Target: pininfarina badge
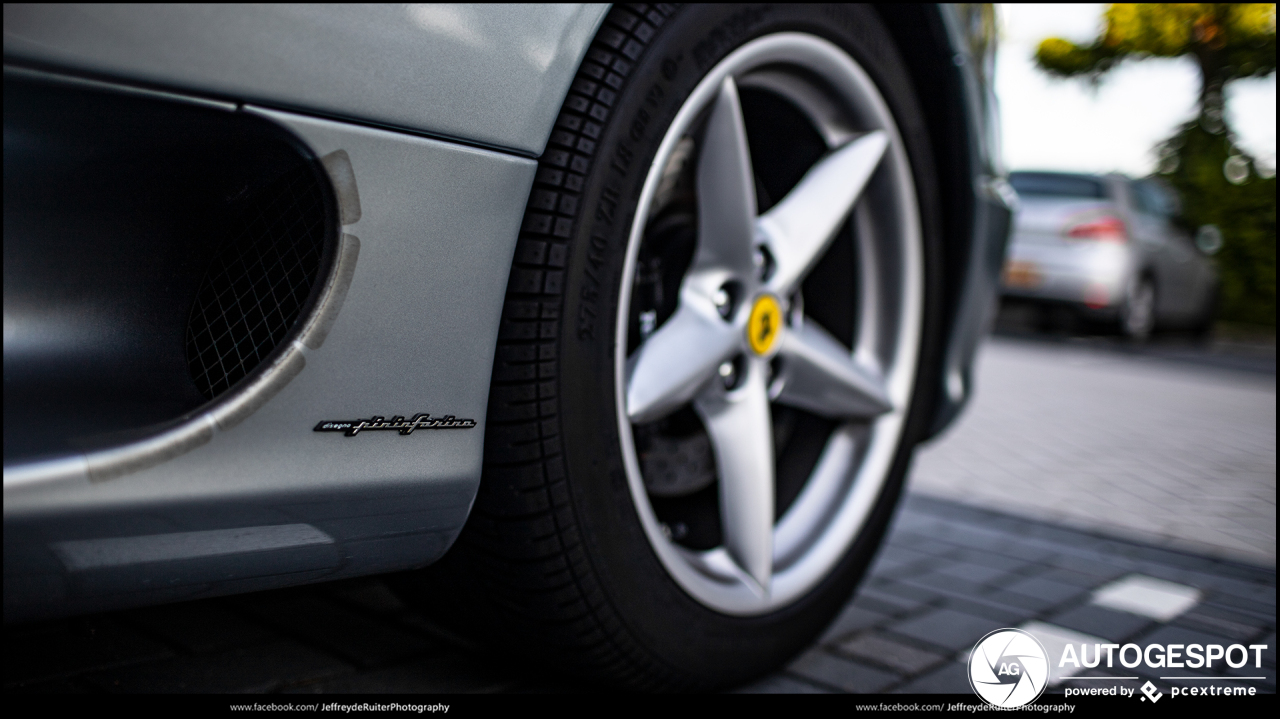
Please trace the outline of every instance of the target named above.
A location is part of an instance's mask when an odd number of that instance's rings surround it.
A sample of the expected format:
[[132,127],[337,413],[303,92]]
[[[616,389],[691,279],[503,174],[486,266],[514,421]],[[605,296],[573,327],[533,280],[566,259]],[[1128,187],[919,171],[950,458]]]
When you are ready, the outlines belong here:
[[330,420],[322,421],[316,425],[313,431],[320,432],[343,432],[348,437],[353,437],[362,432],[370,431],[393,430],[405,437],[420,429],[468,429],[476,426],[474,419],[459,419],[452,415],[442,417],[431,417],[429,413],[420,413],[406,420],[404,416],[396,415],[389,420],[381,416],[373,416],[368,419],[344,420]]

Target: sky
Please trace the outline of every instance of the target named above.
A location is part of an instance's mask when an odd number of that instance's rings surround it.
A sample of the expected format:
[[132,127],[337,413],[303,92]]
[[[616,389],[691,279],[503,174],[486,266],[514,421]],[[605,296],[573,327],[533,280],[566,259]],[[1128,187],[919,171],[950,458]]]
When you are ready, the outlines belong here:
[[[1194,117],[1199,78],[1194,61],[1187,58],[1127,61],[1111,71],[1095,89],[1082,79],[1054,79],[1035,68],[1031,59],[1037,45],[1046,37],[1057,36],[1084,43],[1098,36],[1104,4],[1000,4],[998,8],[1001,30],[996,72],[996,90],[1000,101],[1004,160],[1009,169],[1055,169],[1094,172],[1120,171],[1137,177],[1151,173],[1156,165],[1155,145],[1172,134],[1178,125]],[[1274,73],[1266,78],[1234,81],[1227,88],[1227,121],[1237,134],[1237,144],[1255,156],[1265,166],[1276,168],[1276,79]]]

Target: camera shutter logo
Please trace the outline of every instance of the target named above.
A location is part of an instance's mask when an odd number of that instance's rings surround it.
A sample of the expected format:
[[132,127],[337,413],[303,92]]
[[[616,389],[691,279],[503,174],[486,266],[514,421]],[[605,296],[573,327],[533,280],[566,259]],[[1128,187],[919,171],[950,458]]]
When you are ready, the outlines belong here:
[[1022,630],[1008,628],[992,631],[979,641],[969,656],[968,675],[973,692],[993,706],[1006,709],[1021,707],[1038,699],[1048,683],[1049,665],[1046,651],[1035,637]]

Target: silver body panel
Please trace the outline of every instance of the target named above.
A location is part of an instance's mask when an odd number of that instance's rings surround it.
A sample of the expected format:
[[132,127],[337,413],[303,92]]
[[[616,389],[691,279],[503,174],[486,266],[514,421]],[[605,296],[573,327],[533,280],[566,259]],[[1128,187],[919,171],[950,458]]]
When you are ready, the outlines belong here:
[[580,4],[548,5],[4,5],[4,50],[6,58],[206,95],[462,139],[531,156],[540,155],[578,64],[609,6]]
[[1037,197],[1024,197],[1015,224],[1015,233],[1008,252],[1008,263],[1023,263],[1025,267],[1034,268],[1036,279],[1022,284],[1004,283],[1005,295],[1079,303],[1089,302],[1109,306],[1121,300],[1129,277],[1142,261],[1127,244],[1065,237],[1062,230],[1071,219],[1119,215],[1120,211],[1114,202],[1082,199]]
[[[285,112],[248,107],[291,129],[321,157],[345,149],[355,178],[362,214],[343,231],[359,238],[360,251],[345,300],[321,348],[303,348],[306,366],[273,397],[233,428],[216,432],[208,442],[155,466],[96,482],[74,457],[40,472],[7,467],[4,496],[6,617],[41,612],[55,598],[64,612],[134,604],[140,591],[151,601],[192,594],[219,593],[427,564],[443,554],[464,523],[479,481],[487,394],[507,271],[536,162],[508,154]],[[137,549],[138,560],[87,566],[68,563],[67,543],[111,540],[135,546],[183,546],[183,534],[229,530],[272,535],[273,527],[306,525],[299,544],[264,547],[230,543],[226,552],[194,554],[152,561],[156,550]],[[464,430],[366,433],[355,437],[310,431],[318,421],[421,412],[475,419],[480,426]]]

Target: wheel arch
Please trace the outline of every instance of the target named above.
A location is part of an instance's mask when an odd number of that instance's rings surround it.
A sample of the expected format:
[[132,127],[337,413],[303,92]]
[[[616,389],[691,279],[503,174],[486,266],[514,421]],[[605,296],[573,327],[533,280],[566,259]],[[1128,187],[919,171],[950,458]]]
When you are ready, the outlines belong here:
[[994,98],[989,85],[993,54],[992,38],[983,36],[980,16],[961,17],[961,11],[942,5],[889,4],[875,6],[905,63],[924,114],[935,166],[941,214],[944,336],[948,344],[942,374],[934,380],[932,419],[924,440],[940,434],[958,415],[973,393],[972,366],[977,344],[989,327],[1017,195],[1008,187],[999,154]]

